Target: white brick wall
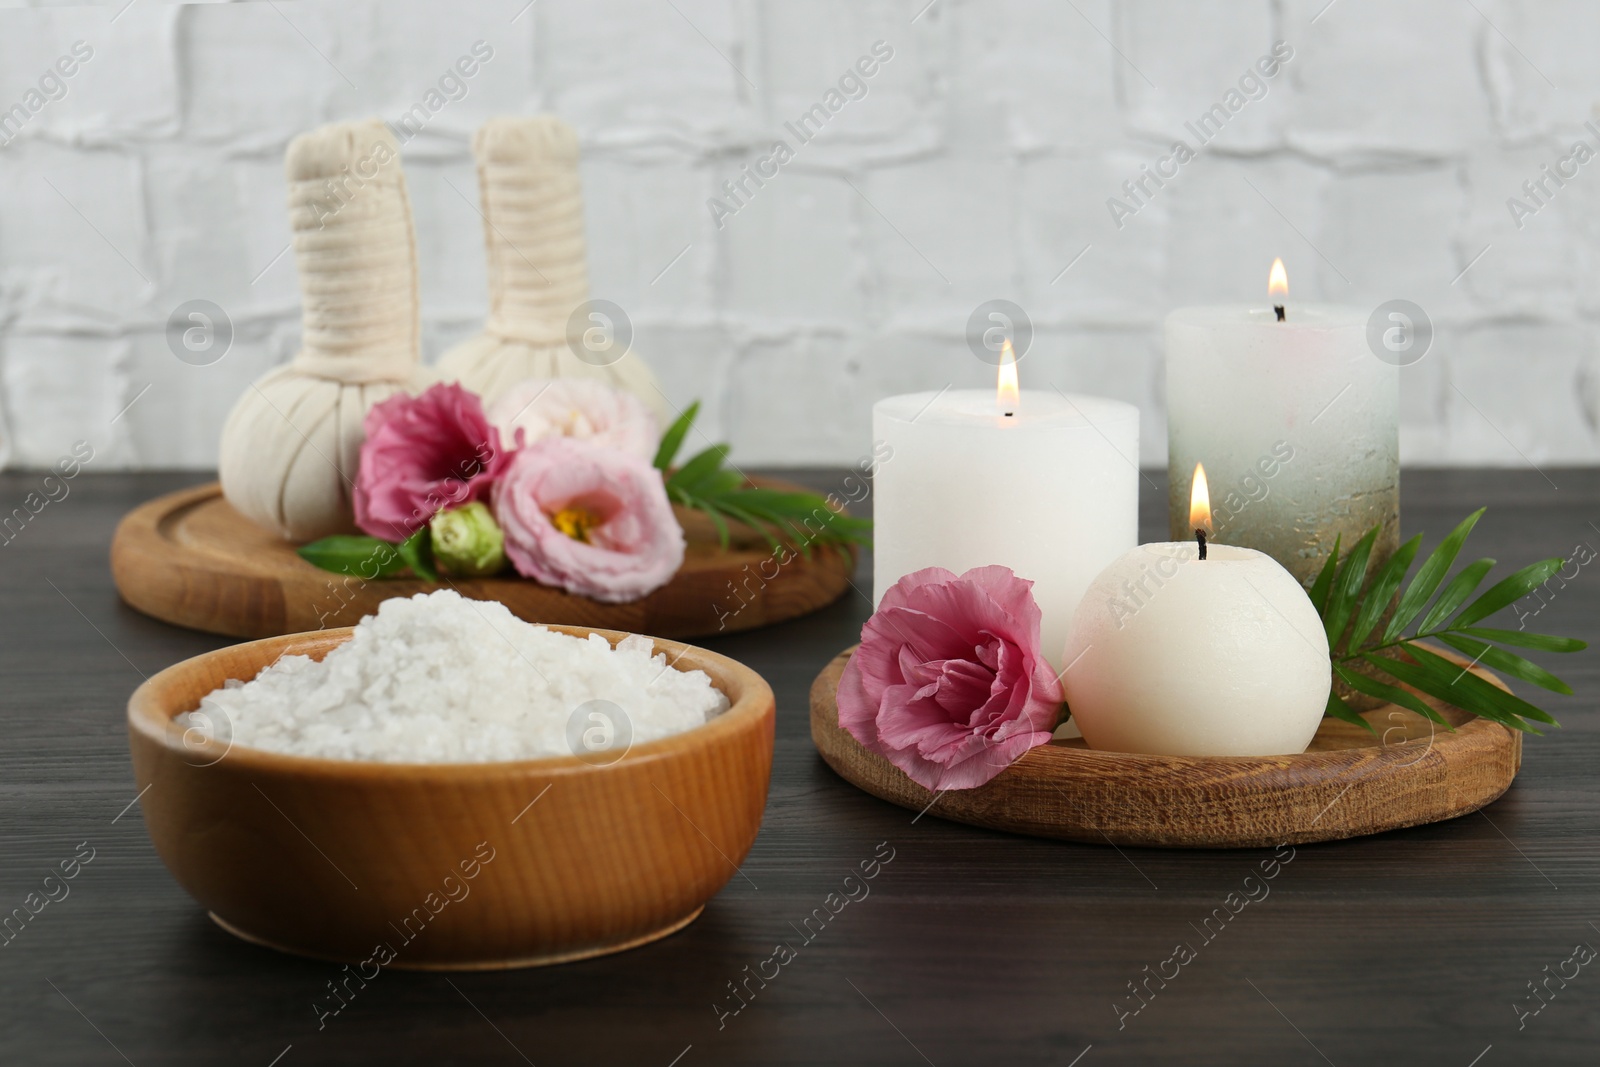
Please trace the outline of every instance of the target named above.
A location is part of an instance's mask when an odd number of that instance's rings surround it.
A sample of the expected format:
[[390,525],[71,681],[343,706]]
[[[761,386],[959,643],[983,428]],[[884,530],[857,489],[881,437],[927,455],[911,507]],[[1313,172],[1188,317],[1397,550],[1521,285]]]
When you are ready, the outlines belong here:
[[[49,464],[81,437],[95,443],[97,468],[212,465],[223,413],[251,379],[296,349],[298,307],[280,175],[286,141],[319,122],[403,113],[480,37],[496,56],[405,150],[422,258],[426,358],[475,330],[484,315],[484,273],[469,134],[486,115],[552,109],[582,136],[593,290],[630,310],[637,342],[680,402],[699,396],[743,464],[851,462],[868,448],[870,401],[891,391],[986,384],[993,372],[966,352],[963,325],[977,302],[1003,296],[1027,308],[1038,332],[1023,380],[1109,394],[1142,407],[1146,463],[1165,457],[1159,320],[1179,303],[1257,299],[1272,256],[1288,260],[1295,296],[1369,305],[1400,296],[1423,304],[1438,326],[1434,352],[1404,373],[1403,456],[1415,464],[1574,464],[1599,460],[1600,159],[1517,229],[1505,201],[1566,151],[1600,103],[1600,7],[1591,2],[1312,0],[945,0],[758,2],[754,0],[383,0],[178,6],[116,0],[110,6],[0,10],[0,108],[10,108],[79,39],[95,54],[0,152],[0,401],[18,465]],[[1195,161],[1119,231],[1105,203],[1281,38],[1295,58]],[[705,202],[881,38],[896,54],[790,164],[719,230]],[[190,367],[168,351],[163,324],[176,305],[200,297],[225,308],[237,332],[231,353],[214,366]]]

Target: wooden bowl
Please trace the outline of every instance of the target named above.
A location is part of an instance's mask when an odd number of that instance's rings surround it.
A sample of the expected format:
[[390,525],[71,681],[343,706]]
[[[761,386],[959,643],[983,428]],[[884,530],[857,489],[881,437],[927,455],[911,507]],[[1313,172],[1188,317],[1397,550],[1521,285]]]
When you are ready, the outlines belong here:
[[[1339,720],[1325,719],[1308,749],[1300,754],[1262,757],[1189,757],[1096,751],[1079,739],[1052,742],[1029,750],[981,787],[935,793],[916,783],[885,758],[864,748],[838,724],[836,692],[852,648],[839,654],[816,678],[810,693],[812,739],[822,758],[843,778],[868,793],[911,810],[957,822],[1028,835],[1096,844],[1196,848],[1268,847],[1343,839],[1450,819],[1476,810],[1503,795],[1520,767],[1521,734],[1422,694],[1418,694],[1456,729],[1449,731],[1406,709],[1391,704],[1363,713],[1378,735]],[[1504,688],[1491,671],[1471,666],[1471,671]],[[1467,661],[1441,649],[1465,668]]]
[[[633,747],[610,765],[596,766],[574,756],[478,764],[398,764],[297,757],[186,735],[171,720],[229,679],[249,679],[284,653],[321,657],[351,636],[348,628],[253,641],[185,660],[153,676],[133,693],[128,710],[130,745],[145,821],[158,853],[178,882],[229,932],[283,951],[358,965],[427,969],[490,969],[558,963],[626,949],[666,936],[691,922],[736,871],[757,836],[766,800],[772,760],[775,707],[771,688],[756,672],[724,656],[662,639],[654,647],[682,670],[702,669],[731,702],[731,710],[700,728]],[[626,633],[551,625],[552,630],[578,636],[599,633],[615,645]]]

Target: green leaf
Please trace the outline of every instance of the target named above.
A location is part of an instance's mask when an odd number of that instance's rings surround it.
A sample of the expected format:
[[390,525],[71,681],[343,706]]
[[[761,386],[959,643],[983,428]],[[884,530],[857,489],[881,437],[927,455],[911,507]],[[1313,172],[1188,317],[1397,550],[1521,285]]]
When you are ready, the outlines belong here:
[[1459,632],[1482,639],[1525,648],[1561,653],[1580,652],[1589,646],[1582,640],[1516,630],[1474,627],[1464,627]]
[[1336,664],[1333,669],[1347,685],[1359,692],[1411,710],[1436,723],[1447,726],[1451,731],[1455,730],[1443,716],[1412,692],[1383,682],[1362,674],[1351,668]]
[[[1500,645],[1563,653],[1587,648],[1580,639],[1471,625],[1507,607],[1548,581],[1564,562],[1559,559],[1544,560],[1517,571],[1467,603],[1496,563],[1484,558],[1461,568],[1447,583],[1445,579],[1485,509],[1479,509],[1462,521],[1428,557],[1408,585],[1405,578],[1420,546],[1420,537],[1413,537],[1364,583],[1376,527],[1342,561],[1333,556],[1322,567],[1310,591],[1336,654],[1335,671],[1344,684],[1357,692],[1380,698],[1442,722],[1419,696],[1354,670],[1354,660],[1362,660],[1393,681],[1468,712],[1522,731],[1539,732],[1534,723],[1558,725],[1546,711],[1416,642],[1418,637],[1435,638],[1492,669],[1562,694],[1572,693],[1569,685],[1542,667]],[[1348,704],[1330,699],[1326,714],[1347,720]],[[1373,633],[1389,604],[1395,603],[1394,613],[1379,637]],[[1392,660],[1378,653],[1398,646],[1409,658]]]
[[694,492],[704,498],[713,498],[740,491],[745,485],[745,477],[739,472],[732,469],[721,469],[712,472],[698,481],[694,488]]
[[1563,566],[1565,561],[1559,557],[1537,562],[1521,569],[1496,584],[1461,611],[1451,622],[1450,629],[1457,629],[1482,619],[1508,606],[1543,584]]
[[794,515],[772,510],[759,504],[752,508],[744,498],[746,494],[741,493],[722,498],[719,503],[725,508],[737,508],[740,520],[773,530],[784,540],[796,547],[804,556],[809,557],[811,544],[818,538],[802,525]]
[[1569,685],[1543,668],[1519,655],[1464,636],[1457,632],[1447,631],[1437,635],[1438,639],[1486,666],[1496,669],[1549,690],[1571,696],[1573,691]]
[[[751,487],[732,495],[738,506],[769,521],[790,526],[805,542],[823,538],[829,523],[829,518],[835,514],[822,497],[815,494],[798,492],[784,492]],[[815,524],[821,529],[814,532],[807,523]]]
[[1457,693],[1453,680],[1459,669],[1440,678],[1437,672],[1413,662],[1386,659],[1370,654],[1362,654],[1364,658],[1378,666],[1384,673],[1422,692],[1490,720],[1518,730],[1538,732],[1494,703],[1480,701],[1473,707],[1473,697]]
[[871,520],[851,516],[841,513],[836,513],[834,518],[830,520],[828,529],[831,536],[826,540],[856,542],[871,548],[873,542],[870,535],[873,525]]
[[1418,551],[1422,540],[1422,535],[1418,534],[1402,545],[1377,573],[1368,589],[1357,613],[1349,639],[1349,647],[1355,648],[1365,639],[1388,606]]
[[1310,598],[1319,615],[1325,616],[1327,603],[1339,560],[1341,535],[1337,535],[1334,544],[1310,591]]
[[820,494],[802,491],[785,491],[751,486],[740,493],[740,497],[747,506],[782,510],[795,513],[821,511],[827,512],[832,510]]
[[386,577],[404,569],[406,564],[394,544],[373,537],[352,535],[334,535],[299,547],[296,551],[299,556],[319,568],[336,573],[348,574],[365,579]]
[[704,512],[711,520],[717,532],[720,546],[725,549],[730,546],[730,532],[726,521],[722,515],[717,509],[706,504],[702,501],[696,500],[687,506],[694,507]]
[[1429,556],[1403,594],[1383,637],[1385,643],[1394,641],[1417,616],[1439,587],[1471,531],[1486,509],[1480,508],[1461,522]]
[[1343,701],[1338,695],[1330,691],[1325,711],[1325,716],[1335,718],[1362,727],[1376,736],[1378,731],[1360,714]]
[[[668,498],[676,504],[706,512],[718,529],[719,539],[725,548],[730,538],[726,520],[732,519],[752,527],[778,552],[786,540],[808,557],[812,543],[870,544],[871,521],[834,512],[823,496],[812,492],[769,489],[749,486],[741,472],[724,466],[730,448],[725,444],[716,444],[694,455],[664,480]],[[698,405],[692,405],[664,436],[655,464],[664,470],[678,450]]]
[[687,434],[698,413],[700,405],[698,400],[689,405],[671,425],[663,435],[653,462],[654,467],[663,471],[667,470],[680,449]]
[[1461,667],[1452,661],[1425,647],[1409,643],[1405,647],[1407,652],[1419,662],[1428,662],[1442,671],[1446,670],[1455,671],[1459,680],[1456,684],[1457,689],[1464,687],[1475,694],[1499,702],[1502,707],[1521,718],[1529,719],[1553,726],[1560,726],[1549,713],[1474,673]]
[[787,523],[801,539],[801,544],[841,541],[864,541],[872,526],[871,520],[850,516],[833,508],[823,496],[808,492],[782,491],[755,487],[744,489],[733,495],[739,506],[772,521]]
[[432,582],[438,582],[439,576],[433,564],[431,541],[428,528],[425,526],[399,544],[398,553],[405,563],[417,577]]
[[822,495],[801,491],[787,491],[750,487],[715,498],[716,505],[748,525],[774,529],[807,556],[813,544],[842,543],[870,543],[868,535],[872,527],[870,520],[850,516],[833,509]]
[[1365,580],[1368,561],[1380,528],[1375,526],[1364,534],[1344,560],[1333,584],[1333,592],[1324,619],[1330,650],[1337,646],[1356,605],[1356,599]]
[[1417,635],[1428,635],[1433,632],[1433,628],[1450,616],[1472,593],[1495,564],[1495,560],[1486,558],[1478,560],[1464,568],[1446,586],[1417,627]]
[[743,523],[758,532],[775,552],[779,551],[783,545],[765,522],[734,504],[726,498],[716,501],[715,506],[729,517]]
[[1516,729],[1536,733],[1540,732],[1522,720],[1527,719],[1554,724],[1554,720],[1540,709],[1497,687],[1458,665],[1412,643],[1406,643],[1405,648],[1413,661],[1391,659],[1364,653],[1363,658],[1387,674],[1421,691],[1469,712]]
[[669,477],[669,483],[695,494],[701,487],[701,483],[719,471],[729,451],[729,446],[725,444],[715,444],[695,455]]

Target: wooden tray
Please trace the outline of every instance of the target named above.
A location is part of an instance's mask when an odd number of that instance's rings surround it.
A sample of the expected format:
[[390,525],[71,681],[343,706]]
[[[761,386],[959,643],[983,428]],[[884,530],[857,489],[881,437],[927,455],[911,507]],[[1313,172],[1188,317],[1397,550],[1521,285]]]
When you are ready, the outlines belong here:
[[[365,582],[325,572],[299,558],[292,547],[238,514],[223,498],[218,484],[213,483],[159,497],[131,511],[119,524],[110,550],[113,576],[121,595],[133,608],[167,622],[226,635],[255,638],[352,625],[386,599],[439,588],[442,584],[399,578]],[[768,544],[751,530],[734,525],[731,548],[721,549],[708,519],[702,513],[677,509],[690,545],[684,565],[669,584],[641,600],[625,604],[605,604],[514,577],[448,580],[448,585],[468,597],[501,601],[517,616],[533,622],[588,626],[678,639],[749,629],[811,613],[835,600],[847,590],[856,559],[852,551],[820,547],[777,568]],[[768,479],[760,484],[787,489],[799,487]]]
[[[863,748],[838,722],[836,695],[839,679],[853,649],[839,654],[817,677],[810,692],[812,740],[825,761],[847,781],[884,800],[948,820],[1029,835],[1100,844],[1201,848],[1264,847],[1341,839],[1445,820],[1474,811],[1503,795],[1520,767],[1521,734],[1424,696],[1457,729],[1452,733],[1411,712],[1390,704],[1364,714],[1383,737],[1382,741],[1353,725],[1326,718],[1306,753],[1280,757],[1174,757],[1093,751],[1078,739],[1035,747],[981,788],[935,793],[921,787],[884,758]],[[1492,673],[1476,667],[1473,672],[1504,687]]]

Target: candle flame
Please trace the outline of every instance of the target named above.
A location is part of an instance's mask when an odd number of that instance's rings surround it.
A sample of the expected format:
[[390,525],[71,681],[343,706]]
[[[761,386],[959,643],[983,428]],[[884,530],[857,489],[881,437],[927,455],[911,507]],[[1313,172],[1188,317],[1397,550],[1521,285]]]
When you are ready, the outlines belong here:
[[1270,269],[1268,291],[1269,297],[1286,297],[1288,292],[1288,285],[1286,271],[1281,258],[1275,258]]
[[1190,514],[1190,528],[1198,530],[1205,530],[1208,534],[1212,532],[1212,519],[1207,478],[1202,464],[1197,462],[1193,474],[1192,480]]
[[1016,360],[1010,339],[1006,339],[1003,343],[997,378],[997,406],[1001,412],[1008,415],[1014,413],[1019,406],[1020,394]]

